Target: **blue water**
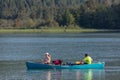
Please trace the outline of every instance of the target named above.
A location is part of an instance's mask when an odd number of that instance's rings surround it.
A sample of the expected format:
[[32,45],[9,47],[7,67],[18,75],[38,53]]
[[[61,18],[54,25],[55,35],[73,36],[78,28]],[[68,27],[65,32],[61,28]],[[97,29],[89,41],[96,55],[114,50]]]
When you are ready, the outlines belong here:
[[[119,80],[120,78],[119,76],[120,74],[120,33],[83,33],[79,34],[0,34],[0,80]],[[93,56],[94,62],[96,62],[100,61],[106,63],[105,68],[106,69],[100,70],[93,69],[75,70],[32,70],[28,71],[26,68],[25,63],[27,61],[31,61],[40,62],[44,57],[44,53],[45,53],[48,52],[52,55],[52,60],[57,59],[61,59],[65,62],[74,62],[83,58],[85,53],[88,53],[92,58]]]

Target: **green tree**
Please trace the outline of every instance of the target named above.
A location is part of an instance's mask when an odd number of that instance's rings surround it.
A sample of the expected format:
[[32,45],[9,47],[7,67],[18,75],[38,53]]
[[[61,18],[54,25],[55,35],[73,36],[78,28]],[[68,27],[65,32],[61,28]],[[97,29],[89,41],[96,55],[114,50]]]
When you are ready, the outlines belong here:
[[62,21],[61,21],[63,25],[64,27],[64,25],[68,26],[72,24],[74,24],[75,19],[74,18],[74,17],[67,9],[62,16]]

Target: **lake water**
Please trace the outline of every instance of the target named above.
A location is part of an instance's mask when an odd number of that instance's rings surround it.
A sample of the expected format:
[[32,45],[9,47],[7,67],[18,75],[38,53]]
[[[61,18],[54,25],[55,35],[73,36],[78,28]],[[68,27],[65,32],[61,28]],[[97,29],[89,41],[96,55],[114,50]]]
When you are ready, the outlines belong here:
[[[82,33],[80,34],[0,34],[0,80],[120,80],[120,33]],[[74,62],[83,58],[85,53],[88,53],[94,60],[96,62],[100,61],[101,62],[106,62],[105,69],[100,70],[98,69],[88,69],[68,70],[27,70],[25,63],[27,61],[34,61],[38,62],[42,60],[44,57],[44,53],[49,52],[52,56],[52,60],[57,59],[61,59],[65,62]]]

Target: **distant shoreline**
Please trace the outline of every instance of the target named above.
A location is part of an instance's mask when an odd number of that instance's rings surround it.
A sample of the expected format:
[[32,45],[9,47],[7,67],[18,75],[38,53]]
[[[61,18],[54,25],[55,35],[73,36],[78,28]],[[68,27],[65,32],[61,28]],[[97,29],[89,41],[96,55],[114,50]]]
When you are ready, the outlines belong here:
[[9,33],[22,33],[20,34],[25,33],[87,33],[100,32],[120,32],[120,30],[108,30],[94,29],[65,29],[67,30],[61,29],[0,29],[0,34]]

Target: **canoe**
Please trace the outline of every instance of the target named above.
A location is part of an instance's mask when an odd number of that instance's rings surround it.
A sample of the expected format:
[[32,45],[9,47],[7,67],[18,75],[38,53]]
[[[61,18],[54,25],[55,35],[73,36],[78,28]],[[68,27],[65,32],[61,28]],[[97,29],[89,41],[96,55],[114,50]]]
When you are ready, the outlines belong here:
[[71,65],[67,64],[65,65],[61,65],[47,64],[40,63],[32,62],[26,62],[27,69],[104,69],[105,63],[103,62],[94,63],[90,64],[85,64],[75,65]]

